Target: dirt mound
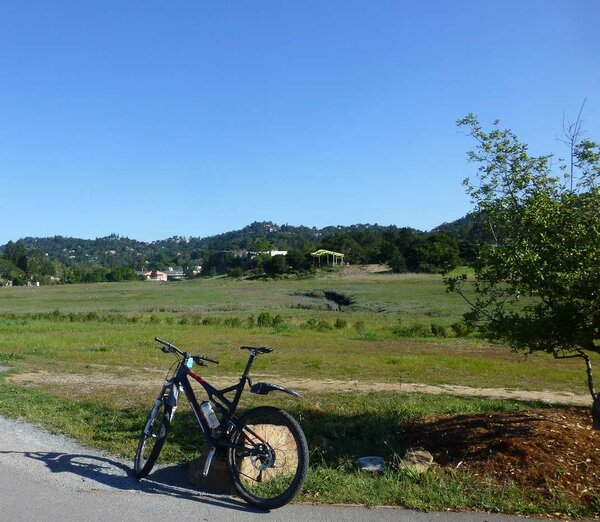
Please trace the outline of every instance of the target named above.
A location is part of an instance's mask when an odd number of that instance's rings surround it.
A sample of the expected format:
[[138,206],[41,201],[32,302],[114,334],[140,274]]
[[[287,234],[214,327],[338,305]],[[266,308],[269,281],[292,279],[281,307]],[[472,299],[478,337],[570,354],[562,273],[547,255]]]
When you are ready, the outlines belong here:
[[525,489],[535,491],[547,498],[557,491],[563,491],[570,499],[578,503],[592,501],[600,492],[600,432],[591,430],[591,417],[587,410],[576,408],[551,410],[535,410],[464,415],[432,419],[409,426],[402,436],[407,437],[411,446],[420,446],[432,453],[436,462],[442,466],[465,469],[482,478],[492,476],[500,482],[512,480]]

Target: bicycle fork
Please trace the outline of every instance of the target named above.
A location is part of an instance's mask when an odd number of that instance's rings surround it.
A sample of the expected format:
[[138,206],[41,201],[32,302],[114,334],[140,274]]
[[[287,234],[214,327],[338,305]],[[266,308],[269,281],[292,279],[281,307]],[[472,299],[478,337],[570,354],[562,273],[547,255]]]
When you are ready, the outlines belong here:
[[[167,380],[163,385],[160,392],[157,397],[151,411],[143,431],[148,437],[152,432],[152,425],[160,407],[163,403],[168,406],[170,406],[169,421],[173,419],[177,406],[179,391],[179,387],[171,381]],[[167,390],[170,390],[166,399],[165,401],[165,397]]]

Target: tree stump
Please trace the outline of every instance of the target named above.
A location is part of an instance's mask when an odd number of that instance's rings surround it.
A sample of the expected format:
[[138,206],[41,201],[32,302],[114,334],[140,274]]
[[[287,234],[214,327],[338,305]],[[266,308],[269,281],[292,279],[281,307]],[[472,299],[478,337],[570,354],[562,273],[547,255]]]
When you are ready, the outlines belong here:
[[200,448],[201,456],[189,463],[188,472],[189,481],[198,489],[205,492],[217,494],[231,494],[234,492],[231,478],[224,460],[219,459],[215,453],[209,472],[206,478],[202,475],[206,458],[209,452],[210,448],[209,444],[205,444]]

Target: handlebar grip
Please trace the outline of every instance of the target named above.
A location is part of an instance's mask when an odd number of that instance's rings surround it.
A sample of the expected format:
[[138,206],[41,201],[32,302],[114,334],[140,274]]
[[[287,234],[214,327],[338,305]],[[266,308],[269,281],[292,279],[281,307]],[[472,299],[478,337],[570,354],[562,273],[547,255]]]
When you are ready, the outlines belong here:
[[217,360],[211,359],[207,357],[203,357],[205,356],[201,357],[206,361],[216,364],[219,364],[219,361]]
[[[183,353],[177,347],[170,343],[158,337],[155,337],[155,341],[156,341],[162,344],[167,347],[169,351],[175,352],[180,354]],[[163,351],[165,351],[164,348]]]

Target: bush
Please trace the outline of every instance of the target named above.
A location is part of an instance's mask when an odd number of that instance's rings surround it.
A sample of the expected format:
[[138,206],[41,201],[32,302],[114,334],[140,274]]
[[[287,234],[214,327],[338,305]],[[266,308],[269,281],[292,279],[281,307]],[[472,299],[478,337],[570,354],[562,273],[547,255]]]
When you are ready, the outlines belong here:
[[273,318],[270,312],[260,312],[257,318],[257,326],[260,327],[266,327],[271,326]]
[[409,325],[405,325],[400,323],[392,329],[393,334],[398,337],[428,337],[433,335],[432,329],[430,325],[419,323]]
[[223,320],[223,324],[226,326],[234,328],[237,327],[241,327],[243,323],[242,319],[238,317],[228,317]]
[[243,278],[245,274],[244,270],[240,267],[235,267],[230,269],[229,269],[227,273],[228,277],[235,278],[240,279],[238,278]]
[[266,274],[272,276],[283,274],[287,272],[287,266],[286,257],[282,255],[277,255],[268,259],[263,262],[263,269]]
[[464,337],[468,336],[471,332],[471,328],[468,325],[464,320],[459,320],[451,325],[451,328],[458,338],[459,337]]
[[446,329],[444,326],[437,323],[431,323],[430,328],[432,334],[437,337],[446,337]]
[[327,321],[323,320],[320,320],[316,325],[316,329],[319,331],[328,331],[333,329],[332,325]]
[[356,321],[353,325],[354,329],[359,333],[364,332],[365,330],[365,325],[364,321]]
[[201,324],[206,326],[217,325],[221,324],[222,322],[221,318],[217,317],[207,316],[202,319]]
[[345,319],[337,318],[334,323],[334,328],[339,329],[343,329],[347,328],[347,322]]

